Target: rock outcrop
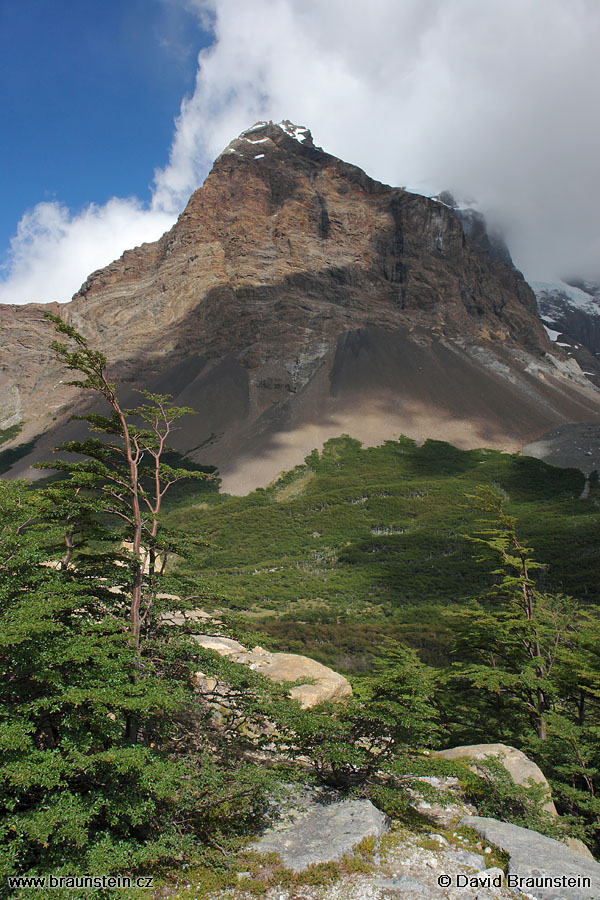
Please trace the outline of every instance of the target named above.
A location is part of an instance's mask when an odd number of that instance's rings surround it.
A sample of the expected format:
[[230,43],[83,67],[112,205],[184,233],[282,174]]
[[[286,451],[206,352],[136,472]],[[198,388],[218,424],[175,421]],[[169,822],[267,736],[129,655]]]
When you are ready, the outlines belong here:
[[[543,808],[553,817],[557,818],[558,814],[552,798],[550,785],[541,769],[521,751],[508,745],[500,744],[481,744],[479,745],[465,745],[441,751],[436,751],[436,754],[448,760],[461,759],[471,760],[473,769],[477,771],[477,761],[492,757],[498,759],[509,773],[516,784],[526,786],[531,782],[542,785],[548,798]],[[576,838],[567,838],[563,841],[570,850],[590,860],[595,859],[585,844]]]
[[542,785],[548,798],[543,808],[553,816],[557,817],[557,812],[553,801],[549,784],[541,769],[521,751],[508,745],[497,743],[491,744],[465,745],[436,752],[437,755],[449,760],[458,759],[473,760],[473,768],[477,770],[476,761],[491,758],[498,759],[511,776],[515,784],[526,786],[531,782]]
[[[227,490],[242,493],[292,467],[316,446],[344,431],[370,444],[404,433],[418,439],[434,436],[467,447],[488,445],[513,450],[561,423],[600,420],[600,396],[560,349],[553,350],[536,312],[535,297],[507,255],[482,236],[480,223],[469,222],[446,204],[376,182],[359,169],[317,148],[306,128],[262,122],[242,134],[219,156],[203,186],[195,192],[174,227],[156,243],[141,245],[89,277],[70,303],[49,305],[106,354],[126,403],[137,401],[136,386],[173,395],[177,403],[197,410],[177,435],[177,448],[202,463],[218,465]],[[34,449],[11,469],[11,475],[29,475],[32,461],[48,458],[55,443],[78,435],[84,426],[66,422],[78,397],[47,349],[53,334],[40,305],[0,307],[1,376],[6,398],[4,421],[22,417],[21,442],[42,434]]]
[[577,361],[594,384],[600,384],[600,283],[573,278],[570,282],[564,281],[552,283],[535,282],[532,286],[535,292],[541,318],[552,341],[564,347]]
[[[425,782],[439,790],[439,802],[449,804],[435,823],[410,825],[411,819],[390,823],[386,816],[367,800],[350,800],[341,793],[330,789],[287,784],[284,794],[271,802],[272,821],[263,835],[246,848],[262,854],[276,854],[287,868],[303,873],[301,885],[290,886],[289,873],[281,872],[281,883],[274,884],[275,865],[271,855],[255,862],[254,877],[269,883],[264,900],[377,900],[533,900],[599,900],[600,864],[592,860],[583,860],[560,843],[535,832],[496,820],[470,815],[456,815],[457,805],[452,797],[456,779],[428,776],[411,780],[416,789]],[[310,871],[313,864],[341,863],[339,880],[329,880],[333,868]],[[239,894],[230,888],[211,893],[212,900],[226,900]],[[236,875],[242,895],[245,880],[253,876],[249,870]],[[509,885],[517,878],[523,879],[520,890]]]
[[312,682],[291,687],[288,694],[294,699],[298,700],[303,708],[308,708],[327,701],[338,701],[352,695],[352,688],[345,677],[329,668],[309,658],[296,654],[269,652],[258,646],[250,651],[237,641],[220,635],[201,634],[192,636],[204,648],[213,650],[221,655],[261,673],[274,682],[281,684],[303,680]]
[[475,816],[466,816],[460,824],[476,829],[485,839],[511,854],[507,875],[524,879],[519,888],[526,894],[539,900],[597,900],[600,896],[600,863],[583,858],[560,842],[524,828],[492,819]]
[[321,806],[316,806],[286,829],[268,832],[251,847],[254,851],[264,854],[274,852],[280,856],[286,867],[298,872],[313,864],[338,860],[349,852],[366,837],[379,837],[389,829],[389,819],[369,801],[360,800],[344,800]]

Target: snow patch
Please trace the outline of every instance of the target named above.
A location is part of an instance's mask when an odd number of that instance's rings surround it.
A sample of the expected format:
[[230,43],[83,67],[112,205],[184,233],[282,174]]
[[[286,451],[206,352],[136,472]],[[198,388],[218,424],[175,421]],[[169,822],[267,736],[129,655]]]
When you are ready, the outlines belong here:
[[539,301],[561,301],[566,302],[569,306],[577,308],[591,314],[600,315],[600,304],[594,294],[573,286],[561,281],[555,282],[531,282],[531,286],[535,293]]
[[283,120],[277,124],[287,134],[301,143],[307,140],[309,135],[309,130],[304,126],[300,126],[294,125],[288,121]]
[[561,332],[556,331],[552,329],[551,329],[544,324],[544,327],[551,341],[556,342]]
[[478,207],[479,205],[478,201],[471,199],[467,200],[459,200],[454,208],[458,211],[465,211],[469,210],[478,211]]
[[408,185],[402,186],[401,190],[407,193],[415,194],[429,199],[457,212],[471,211],[478,212],[479,202],[473,199],[458,199],[452,194],[455,204],[451,205],[439,198],[440,190],[432,188],[431,184],[424,184],[420,186]]
[[240,138],[245,135],[250,134],[261,129],[269,123],[266,121],[260,121],[256,123],[251,127],[241,132]]
[[254,155],[254,159],[260,159],[265,157],[265,154],[259,154],[255,156]]

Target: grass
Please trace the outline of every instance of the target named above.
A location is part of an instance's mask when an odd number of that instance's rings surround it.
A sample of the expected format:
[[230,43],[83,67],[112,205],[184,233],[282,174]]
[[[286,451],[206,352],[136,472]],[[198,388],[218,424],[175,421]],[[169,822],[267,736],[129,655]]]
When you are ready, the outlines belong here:
[[264,896],[270,888],[290,889],[308,886],[325,886],[333,883],[343,877],[354,874],[367,874],[373,871],[372,858],[374,850],[374,839],[367,838],[356,847],[351,855],[347,855],[337,861],[313,864],[299,873],[286,868],[276,853],[262,854],[243,852],[231,859],[228,867],[212,868],[202,864],[189,866],[189,871],[177,873],[177,881],[181,884],[183,874],[188,884],[164,895],[176,900],[204,900],[217,890],[229,889],[228,897],[232,900],[244,900]]
[[20,422],[9,427],[4,429],[0,429],[0,446],[5,443],[14,439],[22,430],[22,423]]

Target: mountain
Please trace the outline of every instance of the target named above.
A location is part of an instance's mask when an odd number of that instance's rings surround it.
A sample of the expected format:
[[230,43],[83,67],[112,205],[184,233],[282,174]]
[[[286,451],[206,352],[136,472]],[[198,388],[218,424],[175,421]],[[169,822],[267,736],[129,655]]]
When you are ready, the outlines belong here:
[[[554,282],[532,282],[540,316],[550,340],[564,350],[569,358],[576,361],[583,373],[596,387],[600,387],[600,284],[589,280],[570,278],[569,280]],[[558,466],[574,465],[588,473],[600,470],[600,426],[593,422],[562,424],[524,447],[524,452]]]
[[[139,386],[170,394],[198,412],[177,436],[177,448],[197,461],[219,466],[227,491],[240,492],[265,484],[329,438],[346,432],[371,444],[402,433],[415,438],[438,437],[462,447],[488,446],[514,450],[559,424],[600,420],[600,395],[564,351],[551,343],[537,313],[535,296],[501,243],[489,237],[480,219],[448,204],[376,182],[359,169],[315,147],[309,130],[288,123],[260,122],[241,134],[218,157],[203,186],[195,192],[174,227],[155,243],[140,246],[89,277],[70,303],[50,305],[108,356],[112,375],[127,397]],[[32,476],[28,466],[81,427],[67,418],[82,402],[47,348],[53,334],[39,303],[26,306],[0,306],[0,429],[21,423],[21,433],[4,447],[35,440],[9,474]]]
[[540,315],[552,340],[560,343],[578,362],[585,373],[596,385],[600,386],[600,283],[575,279],[565,281],[552,283],[534,282],[532,286],[535,292]]

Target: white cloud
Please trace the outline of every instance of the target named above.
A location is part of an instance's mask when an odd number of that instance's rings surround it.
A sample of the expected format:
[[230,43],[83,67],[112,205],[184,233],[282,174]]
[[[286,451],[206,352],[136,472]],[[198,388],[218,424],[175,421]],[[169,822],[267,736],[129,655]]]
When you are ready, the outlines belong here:
[[383,0],[173,0],[193,9],[215,28],[215,44],[200,53],[195,92],[181,104],[168,165],[157,172],[151,210],[144,209],[134,200],[114,200],[74,216],[56,204],[40,204],[21,221],[12,249],[12,266],[0,291],[3,302],[68,298],[90,271],[110,261],[126,248],[156,237],[168,226],[205,175],[212,160],[232,138],[259,118],[288,119],[311,128],[316,142],[386,182],[434,190],[447,187],[462,195],[477,197],[482,208],[506,227],[516,261],[533,278],[548,280],[560,271],[583,271],[597,265],[600,236],[596,210],[600,132],[598,120],[597,48],[600,37],[600,4],[593,0]]
[[598,102],[597,48],[600,37],[600,6],[596,0],[395,0],[216,0],[195,0],[196,8],[216,14],[216,43],[201,54],[195,94],[185,102],[176,130],[169,166],[157,175],[157,197],[162,204],[176,203],[195,186],[212,158],[241,130],[258,118],[287,119],[310,126],[316,141],[328,151],[358,164],[380,180],[430,189],[450,188],[465,196],[476,196],[484,209],[507,228],[516,260],[533,277],[552,277],[556,270],[581,269],[597,262],[600,232],[596,210],[600,129],[596,113]]
[[125,250],[144,241],[155,241],[173,223],[173,217],[165,212],[144,210],[138,200],[113,198],[102,206],[91,205],[78,214],[73,214],[65,207],[56,202],[42,202],[26,213],[19,223],[16,235],[11,242],[10,265],[8,276],[0,285],[0,302],[9,303],[46,302],[52,300],[67,301],[92,271],[111,262]]

